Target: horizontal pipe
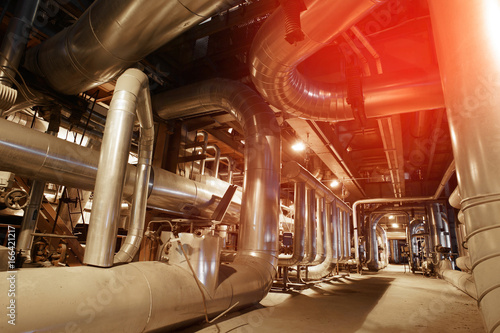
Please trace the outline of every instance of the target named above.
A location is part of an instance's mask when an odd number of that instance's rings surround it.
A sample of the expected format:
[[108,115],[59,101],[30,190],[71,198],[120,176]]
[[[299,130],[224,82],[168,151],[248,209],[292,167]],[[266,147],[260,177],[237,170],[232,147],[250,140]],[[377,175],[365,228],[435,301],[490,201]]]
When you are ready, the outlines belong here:
[[[93,191],[96,177],[99,158],[99,152],[20,125],[0,118],[0,153],[4,156],[0,160],[0,169],[13,172],[22,177],[40,180],[86,190]],[[182,216],[201,216],[209,219],[218,202],[214,201],[214,196],[222,197],[230,184],[219,180],[214,182],[202,179],[201,183],[190,180],[162,169],[153,167],[150,182],[150,194],[148,200],[148,207],[170,210],[178,213]],[[133,193],[137,167],[128,164],[126,173],[123,194],[124,199],[130,200]],[[237,191],[223,221],[236,224],[239,220],[239,214],[241,202],[241,192]]]
[[80,17],[76,23],[39,45],[28,51],[25,64],[27,68],[43,77],[54,90],[64,94],[74,94],[91,89],[113,79],[126,69],[175,37],[221,10],[227,9],[238,2],[227,0],[206,1],[194,0],[181,0],[177,1],[159,0],[155,1],[141,0],[97,0]]

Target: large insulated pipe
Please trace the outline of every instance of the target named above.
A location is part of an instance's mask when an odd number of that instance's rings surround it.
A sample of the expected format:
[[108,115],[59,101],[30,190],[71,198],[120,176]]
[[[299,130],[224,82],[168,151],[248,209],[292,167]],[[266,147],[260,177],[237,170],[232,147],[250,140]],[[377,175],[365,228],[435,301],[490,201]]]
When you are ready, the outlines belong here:
[[[97,172],[97,167],[99,160],[99,152],[58,138],[11,122],[0,118],[0,153],[3,157],[0,161],[0,170],[15,172],[18,176],[64,185],[70,187],[93,191]],[[222,197],[230,184],[221,182],[216,184],[196,182],[159,168],[153,168],[150,183],[151,191],[148,201],[148,207],[166,210],[183,216],[187,214],[209,218],[217,205],[210,205],[214,196]],[[123,197],[129,200],[133,193],[137,170],[136,166],[128,165],[126,173]],[[237,191],[223,221],[233,223],[238,223],[241,201],[241,194]]]
[[25,66],[43,77],[54,90],[66,94],[76,94],[107,82],[118,76],[123,71],[175,37],[208,18],[220,10],[225,10],[236,2],[228,0],[204,1],[196,0],[160,1],[136,0],[99,0],[94,2],[74,24],[38,46],[28,51]]
[[[86,244],[84,259],[84,264],[105,267],[112,267],[115,250],[117,228],[131,140],[136,113],[141,127],[141,133],[139,159],[132,205],[131,226],[132,233],[128,238],[123,249],[117,258],[118,262],[125,260],[140,246],[145,215],[154,136],[152,111],[149,93],[148,78],[144,73],[136,69],[129,69],[118,79],[107,116],[106,125],[103,137],[94,191],[94,197]],[[139,238],[139,244],[134,245]]]
[[[285,39],[283,31],[284,13],[282,8],[278,8],[265,22],[254,39],[249,56],[251,77],[258,91],[274,106],[297,116],[309,119],[335,121],[354,119],[353,111],[347,100],[347,85],[322,84],[309,79],[296,69],[302,61],[324,47],[385,0],[358,0],[337,2],[333,5],[328,2],[316,0],[304,1],[308,9],[301,13],[300,19],[305,36],[304,40],[290,45]],[[367,117],[371,117],[406,112],[439,108],[444,106],[443,95],[437,70],[431,74],[421,71],[386,74],[369,77],[363,80],[364,109]]]
[[126,88],[131,91],[139,93],[137,105],[137,116],[140,126],[139,150],[134,193],[132,199],[132,206],[130,216],[130,224],[126,238],[120,250],[114,257],[114,263],[130,262],[134,258],[140,247],[144,232],[146,210],[153,153],[154,141],[154,123],[149,89],[147,85],[148,81],[146,75],[138,70],[130,69],[125,72],[119,79],[115,91],[119,94],[119,89],[118,83],[122,84],[125,81]]
[[[343,229],[344,235],[343,233],[344,241],[344,249],[345,259],[348,260],[351,258],[351,234],[350,219],[350,215],[348,210],[344,210],[343,212],[344,216],[343,220],[344,224],[344,231]],[[358,251],[357,247],[355,251]]]
[[260,300],[267,292],[271,286],[278,260],[278,231],[281,148],[280,135],[280,129],[273,112],[260,96],[251,89],[243,84],[223,79],[214,79],[163,93],[153,97],[153,107],[160,117],[168,119],[181,115],[188,115],[201,114],[223,109],[233,116],[243,128],[245,137],[245,157],[244,184],[238,245],[238,253],[234,263],[253,262],[256,270],[261,272],[262,276],[258,281],[262,292],[255,296],[256,301]]
[[457,175],[468,237],[468,245],[478,297],[478,302],[488,332],[500,332],[500,242],[500,226],[498,219],[500,212],[500,179],[497,174],[500,163],[499,143],[497,138],[500,120],[500,97],[498,93],[500,69],[500,46],[498,38],[498,19],[500,15],[500,6],[497,1],[487,0],[470,1],[464,0],[430,0],[429,6],[440,71],[443,79],[443,87],[457,171]]
[[306,223],[306,184],[303,182],[295,182],[294,204],[295,208],[294,217],[294,226],[293,249],[292,257],[284,257],[280,256],[278,263],[279,266],[292,266],[297,264],[303,260],[305,255],[305,245]]

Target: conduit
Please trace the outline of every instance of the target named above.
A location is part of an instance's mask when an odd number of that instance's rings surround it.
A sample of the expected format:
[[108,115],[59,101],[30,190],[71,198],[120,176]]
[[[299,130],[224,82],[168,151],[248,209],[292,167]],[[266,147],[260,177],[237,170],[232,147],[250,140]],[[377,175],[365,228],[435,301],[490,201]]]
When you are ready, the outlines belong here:
[[126,69],[169,41],[221,10],[227,9],[239,2],[228,0],[205,1],[197,0],[180,0],[176,1],[160,0],[156,1],[140,0],[99,0],[94,2],[74,24],[38,46],[28,50],[25,66],[35,73],[43,77],[54,90],[66,94],[76,94],[110,81]]
[[452,140],[452,145],[457,168],[457,175],[462,199],[461,204],[464,215],[467,232],[467,240],[478,297],[478,303],[488,332],[500,332],[500,242],[500,226],[498,219],[500,208],[500,179],[497,174],[500,163],[499,144],[496,138],[500,121],[500,96],[497,92],[500,69],[500,51],[497,33],[498,19],[500,15],[500,7],[496,1],[480,0],[472,2],[464,0],[429,0],[430,13],[439,66],[443,82],[443,87]]
[[[99,152],[8,121],[0,118],[0,153],[3,157],[0,161],[0,170],[14,172],[20,176],[86,190],[93,191],[96,178]],[[214,201],[214,196],[222,197],[230,184],[220,181],[214,184],[198,182],[185,178],[162,169],[153,167],[149,183],[150,194],[148,200],[148,207],[165,210],[176,214],[181,217],[185,215],[210,218],[217,205]],[[123,191],[123,199],[130,200],[133,195],[137,169],[134,165],[128,165],[126,170],[125,183]],[[224,222],[238,223],[241,201],[240,192],[236,192],[224,218]]]
[[[333,4],[327,1],[311,0],[304,1],[308,9],[302,13],[300,18],[305,39],[292,45],[285,40],[283,32],[284,12],[280,7],[270,16],[262,26],[253,41],[249,57],[251,78],[254,84],[263,97],[274,106],[296,116],[314,120],[337,121],[354,119],[353,110],[347,102],[347,88],[345,84],[337,85],[317,83],[302,75],[296,68],[300,63],[339,36],[385,0],[358,0],[337,2]],[[367,117],[371,117],[444,107],[444,103],[439,74],[417,71],[410,73],[395,73],[373,76],[363,80],[364,109]]]

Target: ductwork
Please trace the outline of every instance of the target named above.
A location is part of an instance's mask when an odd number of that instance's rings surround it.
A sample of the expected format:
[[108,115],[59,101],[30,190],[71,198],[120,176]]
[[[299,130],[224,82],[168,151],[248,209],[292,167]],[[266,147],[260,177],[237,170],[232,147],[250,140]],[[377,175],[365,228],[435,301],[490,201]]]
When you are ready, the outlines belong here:
[[500,225],[497,220],[500,213],[500,179],[498,175],[498,167],[500,160],[497,137],[500,120],[500,96],[497,92],[500,69],[497,26],[500,15],[500,7],[496,1],[482,0],[472,2],[464,0],[430,0],[429,7],[440,71],[443,79],[443,87],[460,190],[462,208],[468,234],[467,239],[478,298],[478,303],[488,332],[500,332],[500,242]]
[[[14,172],[19,176],[92,191],[95,183],[99,158],[99,152],[20,125],[0,118],[0,152],[3,157],[0,161],[0,170]],[[199,182],[187,179],[162,169],[153,167],[149,186],[150,194],[147,203],[149,207],[164,210],[180,216],[198,216],[210,218],[216,206],[213,202],[213,196],[222,197],[230,184],[220,181],[203,181]],[[123,193],[125,199],[130,200],[133,194],[137,171],[136,166],[128,165],[126,171],[125,182]],[[241,201],[241,195],[237,191],[224,218],[224,222],[238,223]]]
[[[282,8],[278,8],[265,22],[254,39],[250,54],[250,73],[254,84],[263,97],[274,106],[296,116],[314,120],[337,121],[354,119],[353,110],[347,102],[347,85],[321,84],[307,78],[298,71],[297,67],[302,61],[322,48],[366,15],[385,0],[357,0],[332,3],[318,0],[304,1],[307,9],[301,13],[300,20],[305,36],[305,40],[290,44],[285,40],[283,32],[284,12]],[[443,107],[444,103],[438,72],[430,74],[416,71],[412,73],[398,73],[378,75],[363,79],[364,108],[367,117],[371,117]]]
[[229,0],[204,1],[196,0],[160,1],[136,0],[99,0],[94,2],[74,24],[38,46],[28,51],[25,66],[43,77],[54,90],[66,94],[76,94],[100,85],[113,79],[123,71],[175,37],[218,12],[229,8],[238,2]]

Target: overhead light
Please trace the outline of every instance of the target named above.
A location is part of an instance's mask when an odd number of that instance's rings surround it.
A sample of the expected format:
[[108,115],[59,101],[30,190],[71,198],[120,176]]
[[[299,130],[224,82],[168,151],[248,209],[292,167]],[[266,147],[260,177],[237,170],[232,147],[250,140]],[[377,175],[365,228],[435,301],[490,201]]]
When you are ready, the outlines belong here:
[[230,134],[232,134],[233,130],[233,128],[230,128],[226,131]]
[[305,149],[306,148],[304,143],[299,141],[292,145],[292,149],[295,151],[304,151]]
[[400,226],[396,223],[393,223],[392,226],[393,228],[397,228]]
[[334,180],[330,183],[330,187],[335,188],[339,186],[340,184],[341,183],[337,180]]
[[393,215],[389,215],[389,219],[392,219],[390,220],[395,219],[395,216]]

